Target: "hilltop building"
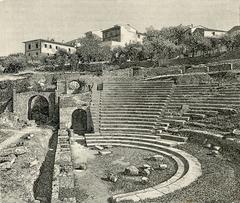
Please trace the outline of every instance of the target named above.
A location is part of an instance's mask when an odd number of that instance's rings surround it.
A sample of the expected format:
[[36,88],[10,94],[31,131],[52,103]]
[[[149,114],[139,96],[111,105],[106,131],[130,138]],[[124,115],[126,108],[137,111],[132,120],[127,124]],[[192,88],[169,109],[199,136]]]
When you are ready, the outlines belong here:
[[25,55],[29,57],[35,56],[37,57],[41,55],[54,55],[58,50],[63,49],[64,49],[70,53],[74,53],[76,50],[77,49],[73,46],[68,44],[57,42],[56,42],[53,40],[35,39],[37,40],[33,40],[24,42],[25,46]]
[[236,26],[232,27],[227,33],[229,34],[232,34],[233,32],[240,31],[240,26]]
[[89,31],[83,34],[78,38],[70,41],[65,44],[67,44],[75,47],[79,47],[80,45],[80,39],[83,37],[87,37],[93,35],[97,36],[98,37],[102,40],[102,30],[96,30],[92,31]]
[[223,36],[223,35],[227,33],[227,31],[215,29],[207,28],[203,26],[199,25],[200,26],[195,26],[193,27],[192,25],[191,29],[191,33],[198,33],[202,35],[203,37],[210,38],[219,38]]
[[128,24],[126,25],[114,25],[113,27],[106,29],[102,31],[103,44],[111,46],[111,48],[113,48],[119,46],[124,46],[127,44],[134,43],[138,43],[136,42],[142,43],[142,42],[144,35],[143,33],[138,32],[135,28]]
[[[98,30],[86,32],[82,37],[86,37],[91,35],[95,35],[101,39],[102,41],[102,45],[105,46],[109,46],[112,48],[119,46],[123,47],[127,44],[132,43],[138,43],[136,42],[142,43],[142,42],[144,35],[143,33],[138,32],[135,28],[128,24],[124,25],[114,25],[113,27],[103,30]],[[79,47],[80,45],[80,41],[81,37],[79,38],[68,42],[66,43],[72,46]]]

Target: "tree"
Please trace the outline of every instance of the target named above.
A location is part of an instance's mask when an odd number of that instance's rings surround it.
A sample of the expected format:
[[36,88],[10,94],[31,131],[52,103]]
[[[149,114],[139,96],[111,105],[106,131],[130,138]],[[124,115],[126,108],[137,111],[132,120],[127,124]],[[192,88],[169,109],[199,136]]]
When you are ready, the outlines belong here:
[[225,34],[222,38],[221,40],[224,45],[226,46],[228,51],[230,51],[236,48],[239,48],[240,46],[240,31],[236,31],[234,32],[229,34]]
[[147,56],[160,64],[162,60],[164,60],[172,58],[178,55],[182,49],[182,46],[172,40],[166,38],[168,37],[164,36],[163,31],[161,30],[148,29],[146,35],[143,40],[143,46]]
[[111,52],[110,47],[104,46],[101,43],[101,38],[93,34],[91,35],[89,35],[80,39],[80,46],[77,50],[77,54],[82,62],[87,62],[104,61],[110,60],[111,56]]
[[7,73],[16,73],[23,70],[27,65],[27,61],[26,56],[22,53],[18,53],[16,54],[11,54],[4,59],[2,63],[5,68],[4,72]]

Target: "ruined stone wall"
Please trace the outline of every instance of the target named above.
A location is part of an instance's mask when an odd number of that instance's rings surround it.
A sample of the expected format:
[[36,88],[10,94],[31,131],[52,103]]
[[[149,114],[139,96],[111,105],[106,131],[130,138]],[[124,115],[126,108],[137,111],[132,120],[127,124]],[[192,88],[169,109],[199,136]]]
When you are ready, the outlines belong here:
[[66,129],[60,129],[58,132],[58,141],[56,153],[55,158],[54,171],[52,187],[52,198],[51,202],[54,203],[75,203],[76,201],[75,192],[74,187],[75,189],[74,175],[73,168],[71,150],[71,146],[70,148],[71,142],[70,138],[71,134],[71,131]]
[[52,119],[54,114],[55,100],[55,93],[53,92],[37,92],[33,91],[18,93],[16,93],[16,90],[13,90],[13,112],[22,120],[28,120],[29,102],[29,101],[32,97],[40,95],[46,98],[49,104],[49,116],[50,120]]
[[93,128],[91,110],[90,112],[91,98],[91,93],[89,92],[84,94],[68,95],[62,95],[60,96],[59,109],[59,119],[60,129],[65,128],[71,128],[72,123],[72,114],[75,110],[80,109],[82,109],[86,111],[87,115],[87,129],[90,133],[92,129]]

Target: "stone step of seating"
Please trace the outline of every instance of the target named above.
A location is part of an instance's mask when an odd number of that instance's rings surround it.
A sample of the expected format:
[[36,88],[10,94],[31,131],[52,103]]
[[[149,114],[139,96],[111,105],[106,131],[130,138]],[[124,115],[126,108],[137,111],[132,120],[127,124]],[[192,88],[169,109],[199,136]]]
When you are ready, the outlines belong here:
[[124,106],[129,105],[141,105],[154,106],[158,106],[166,104],[166,100],[160,100],[156,102],[148,101],[138,101],[140,100],[136,101],[117,101],[119,100],[113,101],[104,101],[106,100],[100,102],[101,105],[117,105],[115,106],[122,105]]
[[[185,104],[190,106],[190,108],[193,107],[198,108],[202,107],[200,108],[204,107],[202,108],[206,107],[210,109],[211,108],[225,108],[227,105],[226,104],[222,104],[206,103],[183,103],[185,102],[180,103],[176,103],[172,102],[174,103],[169,103],[168,106],[168,108],[181,108],[182,105]],[[229,105],[230,106],[236,106],[237,108],[237,105]]]
[[143,91],[144,90],[136,90],[138,89],[134,90],[124,89],[123,91],[113,90],[114,91],[105,90],[101,93],[104,95],[112,94],[123,95],[129,94],[133,95],[138,94],[160,94],[164,95],[169,93],[171,91],[169,90],[170,91],[157,90],[147,89]]
[[102,94],[128,94],[128,93],[131,94],[145,94],[149,93],[150,94],[159,93],[166,94],[170,92],[170,90],[154,89],[147,88],[145,89],[139,89],[141,88],[135,89],[131,89],[125,88],[121,90],[112,90],[106,89],[102,91]]
[[163,130],[166,131],[170,125],[169,123],[163,122],[158,122],[154,125],[157,127],[154,127],[158,130],[162,130],[161,131]]
[[191,113],[204,114],[208,116],[216,116],[219,112],[218,111],[210,110],[196,110],[192,109],[187,111],[189,113]]
[[107,105],[101,104],[101,108],[102,110],[108,108],[106,109],[111,109],[126,108],[132,108],[134,107],[143,109],[141,108],[160,108],[164,106],[166,104],[164,103],[154,105],[144,104],[120,104],[122,105],[117,104],[113,103],[115,104],[109,104]]
[[120,119],[127,119],[125,118],[132,120],[136,119],[141,120],[156,120],[158,117],[158,115],[138,114],[123,114],[117,113],[119,114],[101,114],[101,118],[108,120],[115,119],[115,118]]
[[104,136],[111,137],[134,137],[139,138],[150,139],[154,140],[153,139],[157,140],[160,137],[156,135],[140,134],[134,134],[126,133],[112,132],[114,133],[110,132],[105,132],[103,133],[89,133],[85,134],[85,138],[88,139],[92,139],[90,138],[95,137],[100,138]]
[[114,128],[116,127],[112,128],[100,128],[100,132],[102,133],[103,132],[113,132],[111,133],[117,132],[126,133],[137,134],[141,133],[142,134],[148,134],[152,135],[154,131],[154,129],[138,128],[137,128],[133,126],[134,127],[129,128],[131,127],[122,127]]
[[193,104],[197,103],[198,104],[202,103],[207,104],[220,104],[225,105],[223,104],[232,105],[230,104],[236,105],[240,105],[240,100],[236,101],[237,100],[229,101],[231,100],[227,101],[218,99],[210,99],[212,100],[208,99],[204,100],[200,98],[199,99],[194,101],[195,100],[183,99],[172,99],[171,98],[170,103],[186,103]]
[[175,119],[167,118],[169,119],[165,118],[163,119],[162,120],[162,121],[170,123],[172,125],[179,125],[183,126],[186,122],[186,120]]
[[110,98],[108,97],[114,98],[112,97],[118,98],[122,98],[126,99],[131,98],[142,98],[147,97],[151,99],[157,98],[161,98],[170,96],[169,93],[163,94],[159,93],[155,94],[150,94],[146,93],[148,94],[102,94],[102,98]]
[[158,121],[156,124],[156,125],[169,126],[170,124],[166,122]]
[[141,98],[136,97],[134,98],[125,97],[127,98],[120,97],[122,98],[112,97],[108,97],[110,98],[101,98],[100,102],[103,103],[110,103],[114,102],[119,103],[117,102],[122,103],[126,101],[127,104],[127,102],[132,103],[130,102],[134,103],[138,102],[139,103],[160,103],[160,104],[166,101],[167,97],[147,98],[149,97]]
[[211,137],[221,139],[223,139],[224,136],[221,134],[215,133],[205,130],[188,129],[187,129],[181,129],[178,131],[187,135],[198,134],[196,135],[202,136],[206,136],[206,138]]
[[161,111],[162,108],[146,108],[148,107],[142,108],[135,108],[131,107],[133,108],[128,107],[130,108],[125,107],[127,108],[121,107],[117,107],[112,109],[110,108],[102,108],[102,113],[105,112],[110,112],[115,111],[120,112],[118,111],[133,112],[138,112],[140,111],[147,112],[151,111],[149,112],[156,112],[154,113]]
[[118,115],[125,114],[130,116],[139,115],[152,115],[157,116],[161,114],[161,110],[159,108],[159,111],[142,111],[144,110],[139,111],[135,111],[117,110],[107,111],[101,112],[100,116],[101,114],[101,116],[110,115]]
[[101,122],[101,129],[106,128],[112,128],[114,127],[117,128],[115,129],[124,127],[129,128],[127,127],[131,128],[135,128],[133,127],[140,128],[153,129],[154,123],[143,122],[139,122],[133,121],[131,122],[126,120],[125,122]]
[[218,99],[222,99],[226,101],[232,100],[234,101],[239,100],[240,95],[229,96],[227,95],[206,95],[194,94],[196,95],[185,94],[185,95],[183,94],[179,95],[175,94],[170,98],[175,99],[182,99],[197,98],[208,99],[213,100]]
[[191,118],[192,119],[202,119],[206,118],[206,114],[192,113],[184,113],[183,116],[186,116]]
[[[168,97],[169,96],[163,97],[142,97],[138,96],[140,97],[102,97],[100,101],[103,102],[103,101],[106,102],[113,102],[117,101],[121,102],[128,101],[132,101],[136,102],[137,101],[142,102],[146,101],[144,102],[158,102],[160,103],[165,102]],[[140,101],[141,100],[143,101]]]
[[115,87],[124,86],[155,86],[166,87],[170,87],[173,85],[169,83],[167,85],[166,81],[165,83],[157,82],[151,82],[153,81],[149,82],[150,81],[146,82],[142,81],[137,82],[133,82],[129,81],[131,82],[104,82],[103,85],[106,86],[111,86],[109,87],[117,86]]
[[147,117],[130,117],[126,116],[122,117],[123,116],[119,117],[101,117],[101,121],[102,123],[105,122],[124,122],[128,121],[133,122],[148,122],[155,123],[157,122],[157,118],[155,117],[156,118],[152,117],[154,118],[149,117],[151,118]]
[[143,124],[151,125],[149,124],[154,125],[156,124],[156,120],[148,120],[144,119],[146,120],[140,119],[134,119],[122,118],[124,119],[115,118],[111,120],[103,118],[101,118],[101,124],[126,124],[130,123],[128,124],[140,124],[145,125]]
[[221,126],[210,123],[208,124],[201,122],[189,122],[188,124],[187,122],[187,126],[194,127],[202,128],[203,129],[207,129],[220,130],[224,130],[226,129],[225,126]]
[[191,119],[187,116],[177,116],[171,115],[168,115],[164,116],[164,119],[169,119],[182,120],[188,121]]
[[174,93],[173,99],[174,98],[188,97],[189,98],[194,97],[192,98],[197,97],[203,97],[201,98],[207,97],[224,98],[222,99],[227,98],[240,98],[240,93],[232,94],[224,94],[226,93],[222,94],[223,93],[219,94],[221,93],[217,94],[206,94],[196,93],[197,92],[191,94],[191,93],[182,94],[184,93]]
[[165,87],[157,85],[127,85],[113,86],[105,85],[102,87],[106,90],[116,90],[131,89],[141,89],[141,90],[143,89],[144,90],[148,89],[159,90],[157,89],[162,90],[170,90],[173,88],[171,87]]
[[122,137],[116,136],[117,137],[109,136],[98,136],[94,137],[94,136],[92,137],[87,139],[87,145],[89,146],[90,143],[98,143],[100,146],[102,142],[103,143],[108,143],[109,141],[113,142],[124,143],[131,143],[132,141],[137,142],[140,144],[148,143],[151,144],[160,145],[170,147],[174,147],[182,143],[170,140],[163,140],[149,139],[133,137],[125,137],[127,136]]
[[160,91],[165,91],[167,92],[172,90],[172,88],[168,88],[156,87],[120,87],[118,88],[114,87],[116,88],[112,87],[105,87],[105,85],[103,91],[106,92],[126,92],[126,90],[129,91],[134,91],[132,92],[139,91],[144,91],[144,92],[149,90],[157,92]]
[[[236,110],[233,108],[227,107],[222,106],[224,105],[204,105],[200,106],[202,105],[196,106],[197,105],[194,105],[190,106],[190,109],[193,110],[203,110],[218,111],[219,113],[223,112],[224,113],[236,113]],[[172,105],[168,105],[168,109],[177,109],[181,108],[182,105],[174,105],[170,104]]]
[[155,128],[158,130],[163,131],[167,131],[168,127],[169,126],[158,125],[157,124]]
[[161,139],[171,140],[179,142],[186,142],[188,138],[189,137],[185,137],[173,135],[166,133],[159,133],[158,135],[160,138]]

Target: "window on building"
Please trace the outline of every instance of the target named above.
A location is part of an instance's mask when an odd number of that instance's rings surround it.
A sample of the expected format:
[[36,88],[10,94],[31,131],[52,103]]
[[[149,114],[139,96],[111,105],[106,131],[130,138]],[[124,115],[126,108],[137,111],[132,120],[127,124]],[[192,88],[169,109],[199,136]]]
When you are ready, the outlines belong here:
[[49,45],[49,48],[52,49],[52,45]]
[[28,53],[28,57],[29,56],[32,54]]
[[38,56],[38,52],[36,52],[36,56]]
[[31,48],[31,44],[29,44],[28,47],[29,51]]
[[49,52],[47,55],[49,56]]
[[71,51],[70,47],[69,50],[68,48],[69,52]]
[[38,50],[38,43],[36,43],[36,47]]
[[138,34],[138,38],[142,37],[140,36],[142,35]]
[[215,35],[215,32],[212,32],[212,35]]
[[56,46],[56,49],[58,49],[58,46]]
[[47,44],[44,44],[44,47],[47,48]]

